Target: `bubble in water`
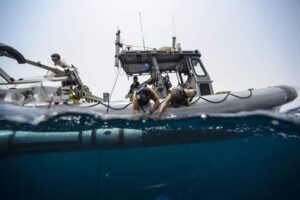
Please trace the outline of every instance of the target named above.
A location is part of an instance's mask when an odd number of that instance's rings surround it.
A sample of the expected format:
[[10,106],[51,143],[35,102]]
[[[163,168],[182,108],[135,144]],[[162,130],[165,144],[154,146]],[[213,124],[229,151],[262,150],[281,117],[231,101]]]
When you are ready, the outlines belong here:
[[207,117],[207,115],[205,114],[201,114],[201,118],[204,119],[208,118]]
[[46,116],[45,115],[42,115],[38,116],[36,119],[35,117],[34,123],[36,124],[40,122],[45,120],[46,118]]
[[279,121],[275,120],[273,120],[270,122],[274,125],[279,125]]
[[280,132],[277,134],[285,139],[288,139],[288,135],[285,134],[281,132]]
[[144,119],[143,118],[142,123],[146,123],[146,120]]

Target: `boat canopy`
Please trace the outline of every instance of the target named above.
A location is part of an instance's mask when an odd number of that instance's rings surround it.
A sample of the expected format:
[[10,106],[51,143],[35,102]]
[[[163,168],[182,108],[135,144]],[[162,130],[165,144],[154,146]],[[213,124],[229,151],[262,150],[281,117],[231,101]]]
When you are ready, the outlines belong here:
[[129,51],[125,50],[120,53],[119,58],[121,65],[124,70],[128,75],[139,74],[145,74],[143,73],[149,74],[149,71],[156,62],[161,73],[168,72],[175,72],[180,70],[182,72],[189,71],[188,65],[186,64],[185,57],[200,58],[201,54],[197,50],[193,51],[140,51]]
[[16,60],[19,64],[23,64],[26,63],[26,59],[25,58],[20,52],[13,48],[7,45],[0,43],[0,56],[4,56],[12,58]]

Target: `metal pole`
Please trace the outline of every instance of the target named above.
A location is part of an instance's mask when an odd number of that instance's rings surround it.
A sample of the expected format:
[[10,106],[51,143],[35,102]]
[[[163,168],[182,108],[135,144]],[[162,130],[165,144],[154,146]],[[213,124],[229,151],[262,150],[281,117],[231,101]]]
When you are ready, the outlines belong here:
[[122,44],[120,42],[120,30],[118,30],[116,34],[115,49],[116,47],[115,54],[115,66],[118,67],[119,65],[119,59],[120,51],[120,47],[122,47]]
[[143,47],[145,51],[145,45],[144,36],[142,24],[141,14],[139,11],[139,15],[141,30],[143,43]]

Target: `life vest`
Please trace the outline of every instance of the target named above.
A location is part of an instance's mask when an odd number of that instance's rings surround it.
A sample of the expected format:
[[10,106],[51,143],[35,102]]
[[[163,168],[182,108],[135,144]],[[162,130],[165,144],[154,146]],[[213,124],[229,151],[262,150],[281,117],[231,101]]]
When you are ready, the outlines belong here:
[[74,92],[75,91],[71,91],[69,94],[70,101],[71,99],[73,103],[74,104],[80,104],[80,98],[79,94]]
[[187,107],[188,103],[187,100],[188,98],[184,91],[184,89],[180,87],[175,87],[177,88],[173,88],[170,93],[171,95],[171,105],[174,107],[179,107],[181,105],[186,105]]

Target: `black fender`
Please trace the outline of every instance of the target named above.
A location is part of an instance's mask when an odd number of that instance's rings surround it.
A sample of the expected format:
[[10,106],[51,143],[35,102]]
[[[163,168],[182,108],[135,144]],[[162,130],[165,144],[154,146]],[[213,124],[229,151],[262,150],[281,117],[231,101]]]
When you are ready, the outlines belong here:
[[17,61],[19,64],[23,64],[26,63],[26,59],[25,58],[20,52],[13,48],[7,45],[0,43],[0,56],[6,56],[11,58],[17,60]]

